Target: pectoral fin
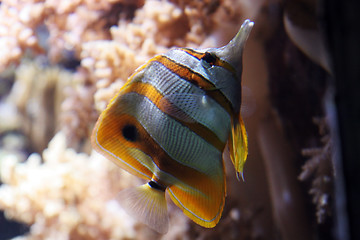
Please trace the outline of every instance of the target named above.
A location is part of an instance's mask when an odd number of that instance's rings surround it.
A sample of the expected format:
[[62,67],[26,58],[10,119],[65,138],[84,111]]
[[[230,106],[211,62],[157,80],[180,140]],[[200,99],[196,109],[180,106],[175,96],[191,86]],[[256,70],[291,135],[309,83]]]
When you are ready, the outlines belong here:
[[167,204],[165,198],[165,191],[159,190],[153,188],[148,184],[143,185],[135,188],[130,188],[121,191],[117,199],[120,204],[129,215],[144,223],[159,233],[164,234],[168,231],[169,220],[167,210]]

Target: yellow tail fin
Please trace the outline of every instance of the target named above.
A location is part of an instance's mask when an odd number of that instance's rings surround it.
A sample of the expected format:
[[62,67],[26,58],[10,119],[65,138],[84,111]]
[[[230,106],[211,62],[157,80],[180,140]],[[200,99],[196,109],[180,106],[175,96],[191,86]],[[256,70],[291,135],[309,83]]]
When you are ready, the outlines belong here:
[[242,119],[240,115],[238,119],[233,118],[232,123],[231,135],[229,138],[229,147],[230,157],[237,173],[238,180],[239,178],[239,173],[244,181],[243,171],[244,165],[246,161],[248,153],[248,143],[246,130]]
[[135,188],[126,189],[120,192],[117,199],[120,204],[125,210],[128,214],[158,232],[164,235],[168,230],[168,221],[167,205],[165,197],[165,191],[155,189],[149,186],[149,184],[145,184]]

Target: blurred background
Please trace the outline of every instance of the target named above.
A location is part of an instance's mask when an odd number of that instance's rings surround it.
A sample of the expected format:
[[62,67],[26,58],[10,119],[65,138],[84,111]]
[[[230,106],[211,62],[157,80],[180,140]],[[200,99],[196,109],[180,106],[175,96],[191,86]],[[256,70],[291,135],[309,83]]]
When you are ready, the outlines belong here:
[[[295,240],[300,239],[359,239],[360,194],[357,176],[360,162],[360,102],[357,97],[360,86],[359,18],[357,1],[293,0],[207,0],[201,1],[179,0],[31,0],[27,1],[5,0],[0,3],[0,239],[237,239],[241,240],[264,239]],[[249,139],[249,154],[244,173],[245,181],[238,181],[229,159],[225,156],[228,192],[223,217],[214,229],[204,229],[191,222],[169,200],[170,230],[166,235],[159,235],[131,218],[113,200],[122,188],[139,185],[142,181],[123,171],[91,149],[89,137],[98,116],[136,68],[155,55],[163,53],[175,46],[199,48],[223,46],[234,36],[245,19],[254,21],[255,25],[246,45],[243,59],[242,94],[242,113]]]

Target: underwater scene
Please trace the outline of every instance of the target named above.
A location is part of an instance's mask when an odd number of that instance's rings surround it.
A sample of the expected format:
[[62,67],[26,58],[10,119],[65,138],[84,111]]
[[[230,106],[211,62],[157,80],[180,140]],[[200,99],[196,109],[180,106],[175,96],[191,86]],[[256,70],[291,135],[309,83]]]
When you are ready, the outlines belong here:
[[[201,1],[179,0],[0,0],[0,239],[32,240],[43,239],[65,240],[196,239],[256,240],[351,239],[350,233],[355,225],[346,207],[356,211],[346,185],[350,175],[341,167],[350,155],[340,154],[348,135],[342,133],[351,125],[342,123],[342,105],[336,102],[342,95],[336,95],[343,60],[339,46],[347,47],[336,37],[341,24],[331,17],[336,8],[332,2],[313,0],[207,0]],[[354,135],[360,132],[352,127]]]

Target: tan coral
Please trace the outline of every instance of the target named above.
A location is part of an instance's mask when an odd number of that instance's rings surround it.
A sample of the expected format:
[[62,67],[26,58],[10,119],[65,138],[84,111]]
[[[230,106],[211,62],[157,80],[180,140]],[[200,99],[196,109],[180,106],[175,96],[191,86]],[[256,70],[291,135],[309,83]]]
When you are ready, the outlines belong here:
[[53,137],[55,130],[59,127],[60,103],[64,100],[63,87],[70,84],[72,76],[69,72],[58,67],[49,67],[38,59],[38,61],[32,61],[26,60],[18,67],[15,76],[15,82],[11,91],[8,97],[8,101],[15,105],[17,109],[18,116],[21,120],[21,124],[17,127],[24,132],[31,142],[31,146],[35,151],[40,152],[47,146],[49,140]]
[[81,146],[83,143],[89,136],[91,132],[92,123],[96,120],[97,116],[94,106],[93,96],[94,92],[94,86],[88,83],[88,81],[81,72],[78,72],[74,77],[72,84],[68,85],[64,90],[65,98],[61,105],[60,127],[65,134],[67,138],[68,142],[67,141],[68,146],[84,151],[89,150]]
[[[110,31],[112,40],[93,41],[83,44],[81,55],[81,64],[88,72],[89,77],[95,82],[98,90],[95,94],[95,103],[98,110],[103,110],[108,102],[113,96],[118,89],[134,71],[139,66],[155,55],[168,51],[171,46],[198,46],[203,42],[206,35],[199,36],[199,32],[204,32],[201,27],[195,20],[197,17],[195,9],[191,10],[190,8],[183,9],[179,6],[173,3],[166,1],[149,1],[145,2],[144,6],[140,8],[136,11],[135,16],[131,23],[121,18],[117,26],[111,27]],[[196,41],[191,36],[191,34],[197,34]],[[118,81],[122,82],[116,84],[116,88],[111,84]],[[189,26],[190,22],[194,22],[194,26]],[[109,86],[111,90],[106,90]]]
[[44,13],[44,8],[39,5],[34,5],[30,3],[26,4],[26,3],[21,4],[19,1],[4,0],[0,7],[0,71],[1,72],[13,62],[18,62],[25,49],[31,48],[39,52],[41,49],[38,44],[35,34],[35,28],[40,22]]
[[[32,225],[31,232],[32,237],[43,238],[50,237],[55,233],[60,233],[69,237],[76,235],[82,236],[82,239],[103,239],[110,235],[109,229],[101,229],[101,224],[97,225],[100,219],[112,219],[111,223],[117,228],[129,227],[121,230],[123,237],[134,237],[134,225],[121,210],[111,211],[106,209],[111,206],[111,192],[108,173],[116,174],[118,181],[117,187],[132,185],[131,180],[127,180],[128,175],[120,175],[111,170],[113,166],[107,163],[105,159],[94,156],[89,158],[86,154],[78,154],[66,147],[64,135],[60,133],[53,140],[43,155],[44,164],[41,164],[41,157],[35,154],[30,156],[26,163],[20,163],[3,161],[1,171],[13,174],[7,175],[1,174],[4,184],[0,189],[1,200],[0,201],[1,209],[5,209],[6,215]],[[95,230],[92,228],[100,228]]]
[[335,174],[335,170],[333,168],[333,157],[332,155],[333,141],[329,132],[329,127],[326,118],[314,118],[314,123],[318,125],[321,137],[322,146],[320,147],[306,148],[302,150],[302,155],[309,158],[302,167],[302,171],[298,178],[302,181],[312,180],[312,184],[309,192],[312,196],[313,205],[316,205],[316,214],[318,223],[324,223],[327,218],[332,215],[332,211],[331,207],[334,193],[333,190]]
[[[143,225],[137,223],[120,208],[114,198],[120,189],[140,184],[138,179],[122,171],[112,163],[94,152],[91,156],[66,148],[66,137],[60,132],[53,139],[41,157],[37,154],[32,154],[25,163],[19,163],[16,158],[5,158],[0,161],[0,174],[1,180],[4,184],[0,187],[0,209],[5,211],[5,216],[31,225],[30,234],[24,239],[146,239],[150,236],[157,236]],[[164,239],[177,239],[187,226],[186,217],[180,214],[175,214],[171,216],[173,222],[177,223],[177,230],[170,235],[174,237]]]
[[[60,1],[48,0],[34,0],[28,1],[4,0],[0,7],[0,72],[13,63],[18,63],[20,59],[28,48],[36,51],[35,53],[43,52],[48,49],[48,56],[54,61],[59,61],[62,57],[63,51],[73,51],[78,55],[81,48],[81,44],[86,41],[102,39],[109,39],[109,34],[108,26],[113,21],[109,14],[117,14],[116,12],[111,13],[112,8],[118,4],[122,4],[121,6],[130,6],[139,7],[143,4],[142,0],[137,1],[117,0],[107,1],[85,0],[79,0],[75,1],[69,0]],[[45,25],[49,33],[49,38],[47,43],[40,43],[48,40],[41,39],[41,33],[37,32],[39,27]]]

